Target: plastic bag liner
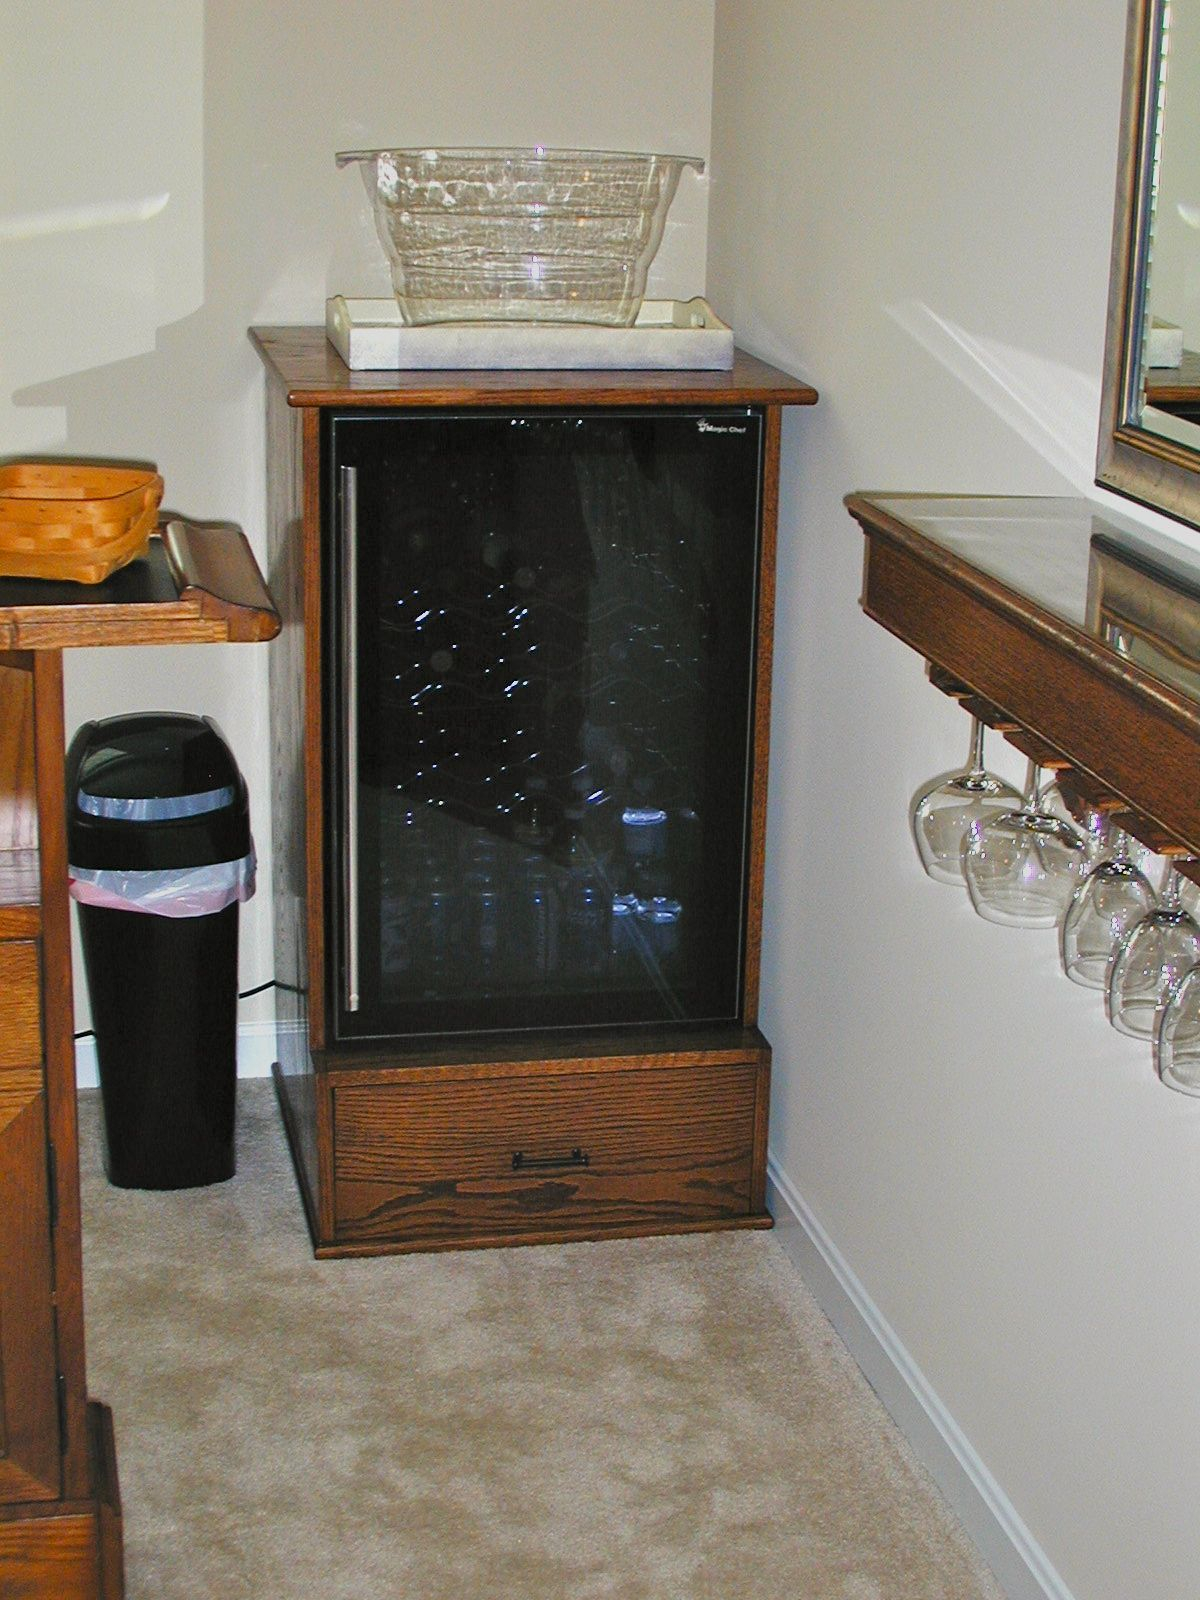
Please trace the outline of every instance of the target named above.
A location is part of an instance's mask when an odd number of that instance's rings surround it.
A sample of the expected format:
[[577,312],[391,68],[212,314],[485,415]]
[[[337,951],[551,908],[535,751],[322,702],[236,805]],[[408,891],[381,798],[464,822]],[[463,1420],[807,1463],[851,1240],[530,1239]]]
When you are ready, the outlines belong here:
[[131,871],[68,867],[70,895],[77,901],[94,906],[173,918],[200,917],[220,912],[236,901],[247,901],[255,891],[256,857],[253,848],[242,859],[194,867]]
[[94,795],[82,789],[77,792],[77,803],[80,811],[96,817],[131,822],[162,821],[201,815],[233,806],[236,796],[232,785],[194,794],[164,797],[118,798]]

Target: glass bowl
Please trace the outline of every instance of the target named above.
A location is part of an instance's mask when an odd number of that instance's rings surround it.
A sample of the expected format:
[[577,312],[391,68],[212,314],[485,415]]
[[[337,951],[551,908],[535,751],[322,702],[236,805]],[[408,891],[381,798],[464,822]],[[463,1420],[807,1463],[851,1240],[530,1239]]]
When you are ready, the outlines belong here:
[[685,165],[704,171],[700,157],[535,147],[524,149],[430,149],[346,151],[336,154],[337,165],[360,164],[378,232],[390,264],[396,298],[406,325],[475,321],[581,323],[620,327],[633,324],[644,296],[647,272],[663,236],[667,213]]

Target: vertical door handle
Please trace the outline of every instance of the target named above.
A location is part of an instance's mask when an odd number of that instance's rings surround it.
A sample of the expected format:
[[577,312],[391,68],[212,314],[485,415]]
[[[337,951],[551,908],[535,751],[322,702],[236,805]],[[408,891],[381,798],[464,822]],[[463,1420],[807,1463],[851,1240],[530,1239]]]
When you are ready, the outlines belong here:
[[357,468],[343,464],[339,470],[342,685],[342,871],[343,943],[345,962],[345,1004],[348,1012],[359,1010],[359,879],[358,794],[359,762],[358,731],[357,542]]

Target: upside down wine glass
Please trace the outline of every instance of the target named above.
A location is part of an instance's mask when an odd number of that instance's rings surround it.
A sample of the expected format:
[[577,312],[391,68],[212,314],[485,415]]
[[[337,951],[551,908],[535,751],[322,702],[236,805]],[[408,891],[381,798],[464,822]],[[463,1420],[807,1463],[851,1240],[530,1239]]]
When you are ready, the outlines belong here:
[[1102,990],[1107,987],[1109,966],[1125,934],[1155,908],[1154,889],[1132,859],[1129,835],[1123,829],[1107,826],[1104,833],[1111,853],[1099,860],[1075,890],[1062,923],[1060,949],[1065,976],[1081,986]]
[[1110,1022],[1120,1031],[1137,1038],[1154,1038],[1159,1010],[1172,986],[1200,959],[1200,926],[1182,906],[1180,875],[1173,866],[1167,876],[1160,905],[1129,929],[1119,945],[1108,977],[1107,1008]]
[[1200,964],[1191,967],[1172,984],[1160,1014],[1154,1042],[1154,1065],[1160,1079],[1167,1086],[1192,1096],[1200,1096]]
[[963,885],[962,851],[965,838],[983,824],[990,816],[1011,810],[1020,797],[1018,790],[983,768],[984,723],[972,717],[968,764],[963,768],[930,781],[915,793],[910,806],[910,824],[922,866],[935,881]]
[[1020,807],[989,817],[963,845],[963,872],[972,903],[981,918],[1008,926],[1053,928],[1063,913],[1086,866],[1086,844],[1083,835],[1069,823],[1041,807],[1039,800],[1041,768],[1030,760],[1025,796]]

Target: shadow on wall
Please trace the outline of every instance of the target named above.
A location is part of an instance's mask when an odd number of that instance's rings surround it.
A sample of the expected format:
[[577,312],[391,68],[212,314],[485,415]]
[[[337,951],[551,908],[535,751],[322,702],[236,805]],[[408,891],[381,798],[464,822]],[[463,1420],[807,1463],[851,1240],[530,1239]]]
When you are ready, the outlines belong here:
[[885,307],[888,314],[911,337],[972,392],[1058,473],[1077,494],[1090,494],[1095,473],[1096,427],[1100,394],[1098,382],[1083,373],[1027,351],[973,334],[914,299]]
[[[1,436],[5,453],[94,452],[108,441],[74,435],[65,400],[41,387],[60,376],[153,349],[158,329],[195,311],[203,301],[202,143],[203,0],[179,0],[169,8],[136,2],[111,10],[67,0],[43,11],[27,8],[10,36],[0,135],[8,156],[0,214],[0,288],[7,313],[0,327],[0,366],[6,377]],[[129,430],[122,448],[144,451],[145,439]]]

